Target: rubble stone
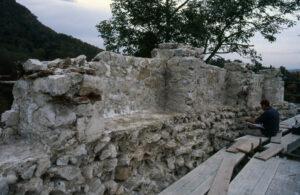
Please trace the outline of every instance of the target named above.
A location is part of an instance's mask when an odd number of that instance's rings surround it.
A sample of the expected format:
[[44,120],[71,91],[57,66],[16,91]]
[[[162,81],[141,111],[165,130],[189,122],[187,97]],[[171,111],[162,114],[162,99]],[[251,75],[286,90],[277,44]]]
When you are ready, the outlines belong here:
[[43,63],[36,59],[30,59],[28,60],[23,64],[23,68],[25,72],[33,72],[38,71],[45,70],[47,69],[47,65],[44,63]]
[[20,194],[85,194],[93,195],[106,194],[156,194],[194,168],[209,157],[211,153],[225,146],[227,142],[219,137],[235,138],[246,128],[241,121],[248,117],[254,117],[259,114],[259,103],[262,97],[268,97],[284,117],[296,112],[295,106],[283,101],[283,83],[276,71],[268,70],[256,74],[241,64],[229,64],[222,68],[212,66],[205,63],[202,49],[175,43],[161,44],[153,53],[154,58],[138,58],[105,51],[98,54],[91,62],[87,62],[85,56],[42,62],[29,59],[24,65],[26,75],[15,83],[13,91],[14,101],[11,109],[2,115],[0,131],[0,176],[0,191],[9,194],[16,192]]

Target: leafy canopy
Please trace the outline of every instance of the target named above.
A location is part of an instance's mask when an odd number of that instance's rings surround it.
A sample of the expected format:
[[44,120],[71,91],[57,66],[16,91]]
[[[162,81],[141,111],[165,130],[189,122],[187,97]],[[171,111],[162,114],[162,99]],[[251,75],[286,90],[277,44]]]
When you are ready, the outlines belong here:
[[99,32],[104,41],[107,50],[138,56],[150,56],[151,50],[157,46],[157,44],[164,42],[176,42],[190,44],[196,47],[203,47],[207,56],[206,60],[207,62],[219,54],[228,53],[236,53],[256,59],[260,58],[250,43],[250,39],[258,32],[266,39],[271,42],[276,41],[276,35],[286,28],[294,26],[298,18],[299,0],[197,0],[114,0],[111,6],[112,10],[112,19],[101,21],[97,26]]

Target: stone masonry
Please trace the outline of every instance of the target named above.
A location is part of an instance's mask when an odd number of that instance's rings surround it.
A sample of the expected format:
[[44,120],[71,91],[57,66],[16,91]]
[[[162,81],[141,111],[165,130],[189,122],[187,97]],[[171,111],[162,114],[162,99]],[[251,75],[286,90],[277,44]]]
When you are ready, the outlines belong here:
[[260,99],[266,97],[280,110],[282,118],[292,113],[294,107],[283,100],[283,84],[277,70],[265,70],[257,75],[239,64],[227,64],[224,69],[204,64],[202,50],[178,44],[161,44],[153,53],[153,58],[136,58],[105,51],[98,54],[91,62],[87,62],[85,55],[72,59],[59,59],[43,62],[31,59],[24,63],[25,76],[15,84],[13,92],[14,100],[12,109],[2,114],[0,132],[0,194],[18,194],[22,195],[33,194],[51,195],[74,194],[100,195],[105,194],[156,194],[197,166],[215,152],[228,143],[224,140],[232,139],[240,135],[246,127],[243,122],[247,116],[258,116]]

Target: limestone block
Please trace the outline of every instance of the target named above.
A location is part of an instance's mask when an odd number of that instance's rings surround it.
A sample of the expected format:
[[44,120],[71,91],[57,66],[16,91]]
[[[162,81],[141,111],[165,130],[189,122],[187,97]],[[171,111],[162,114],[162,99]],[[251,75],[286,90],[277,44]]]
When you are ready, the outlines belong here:
[[192,150],[190,146],[183,146],[179,147],[176,151],[175,149],[175,155],[178,156],[184,154],[190,153]]
[[47,69],[47,65],[36,59],[31,59],[27,60],[23,65],[23,68],[25,72],[33,72],[38,71],[45,70]]
[[82,81],[82,75],[73,73],[75,74],[63,75],[51,75],[47,77],[41,78],[36,79],[33,84],[33,88],[35,92],[40,92],[49,94],[52,96],[60,96],[65,94],[71,90],[72,86]]
[[115,179],[119,180],[120,181],[125,181],[130,177],[131,173],[131,168],[127,166],[118,166],[117,168],[116,166],[115,175]]
[[96,70],[96,75],[99,76],[103,76],[107,74],[110,69],[110,67],[106,64],[104,64],[104,63],[100,61],[101,62],[91,62],[89,63],[90,67]]
[[43,158],[39,159],[37,163],[37,167],[35,172],[35,176],[38,177],[42,176],[47,170],[51,165],[51,162],[49,157],[45,158]]
[[86,62],[86,56],[85,55],[81,55],[73,59],[73,64],[74,64],[80,67],[80,66],[84,66]]
[[93,176],[94,172],[94,169],[96,165],[93,163],[94,164],[90,164],[82,168],[82,172],[83,176],[87,179],[92,179],[94,175]]
[[180,156],[176,159],[175,163],[176,161],[176,165],[178,165],[180,167],[184,166],[185,164],[184,158],[181,156]]
[[7,183],[11,185],[11,184],[15,184],[17,182],[18,178],[15,172],[10,172],[6,177],[6,179]]
[[114,194],[115,195],[118,190],[119,186],[115,181],[109,181],[105,183],[106,188],[108,189],[108,193],[110,194]]
[[33,178],[28,182],[24,181],[17,184],[16,188],[17,194],[26,194],[26,192],[32,194],[40,194],[43,188],[43,180],[39,178]]
[[115,158],[117,155],[117,150],[115,146],[116,145],[110,144],[102,151],[102,152],[100,156],[100,160],[103,160],[109,158]]
[[118,166],[129,166],[130,164],[131,159],[128,154],[121,154],[118,158]]
[[25,170],[21,173],[21,177],[25,180],[32,178],[33,175],[35,170],[36,170],[37,165],[34,165],[30,167]]
[[53,167],[48,170],[48,173],[56,177],[59,177],[65,179],[69,181],[80,178],[82,178],[81,171],[78,167],[72,166],[68,165],[70,166],[63,166]]
[[96,153],[96,154],[100,152],[107,144],[108,143],[104,143],[100,142],[101,143],[97,143],[97,144],[94,148],[94,153]]
[[145,138],[145,141],[148,143],[158,142],[161,138],[161,134],[157,134],[153,133],[154,134],[147,134]]
[[115,158],[111,159],[107,159],[103,161],[103,170],[104,172],[108,172],[113,171],[117,166],[118,162],[119,161]]
[[68,165],[70,158],[70,156],[66,156],[68,155],[60,157],[56,160],[56,165],[60,166],[64,166]]
[[86,147],[86,145],[84,144],[82,144],[78,146],[73,150],[69,152],[68,151],[68,155],[75,157],[77,157],[84,156],[88,154]]
[[177,145],[175,141],[173,140],[169,141],[168,141],[165,146],[166,148],[171,149],[176,147]]
[[82,118],[77,118],[76,126],[77,132],[77,138],[81,141],[85,139],[85,131],[87,127],[88,121],[89,120],[85,117],[80,117]]
[[176,159],[174,156],[167,159],[167,164],[169,169],[174,170],[175,169],[175,165]]
[[54,189],[57,191],[62,192],[66,192],[66,185],[65,181],[61,180],[55,180],[54,183]]
[[0,177],[0,195],[8,195],[9,193],[9,186],[7,182],[6,178]]
[[55,119],[55,126],[57,127],[62,126],[66,126],[74,124],[76,120],[76,116],[74,112],[69,109],[65,107],[57,107],[55,111],[56,114]]
[[95,181],[90,182],[89,187],[89,192],[86,194],[91,195],[103,195],[106,189],[105,185],[101,183],[102,182],[98,179],[93,180]]
[[204,156],[205,152],[203,150],[199,149],[197,150],[193,150],[191,154],[191,156],[200,158]]
[[[65,63],[64,62],[64,60],[62,59],[58,59],[60,58],[50,61],[47,62],[47,67],[50,68],[54,68],[61,67],[61,64]],[[58,68],[59,70],[59,71],[63,69]]]
[[84,75],[82,83],[80,87],[79,95],[84,96],[92,96],[92,95],[99,100],[101,100],[102,93],[103,89],[102,83],[103,83],[100,77],[92,76],[88,75]]
[[18,125],[19,121],[19,111],[15,110],[9,110],[5,112],[1,115],[1,122],[6,123],[4,124],[8,127],[12,127]]

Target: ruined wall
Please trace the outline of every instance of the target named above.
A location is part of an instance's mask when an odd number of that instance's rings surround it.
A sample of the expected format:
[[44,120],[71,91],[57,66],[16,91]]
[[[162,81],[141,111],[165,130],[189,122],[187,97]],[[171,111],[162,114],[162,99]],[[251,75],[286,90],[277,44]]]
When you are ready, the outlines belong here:
[[[74,59],[59,59],[47,62],[41,62],[37,60],[29,60],[24,65],[26,75],[15,84],[13,92],[15,100],[11,110],[4,113],[1,120],[4,125],[0,129],[0,190],[14,194],[145,194],[156,194],[194,168],[227,143],[223,138],[232,139],[240,135],[245,128],[243,121],[249,116],[256,116],[260,108],[256,107],[262,97],[268,97],[275,91],[277,95],[271,100],[279,104],[281,111],[290,109],[287,103],[282,102],[279,78],[274,78],[267,73],[256,74],[235,64],[228,65],[224,69],[204,64],[202,50],[176,44],[163,44],[153,52],[154,57],[150,59],[127,57],[109,52],[103,52],[96,56],[92,62],[86,62],[84,55]],[[278,81],[274,90],[271,84],[272,79]]]

